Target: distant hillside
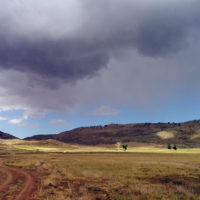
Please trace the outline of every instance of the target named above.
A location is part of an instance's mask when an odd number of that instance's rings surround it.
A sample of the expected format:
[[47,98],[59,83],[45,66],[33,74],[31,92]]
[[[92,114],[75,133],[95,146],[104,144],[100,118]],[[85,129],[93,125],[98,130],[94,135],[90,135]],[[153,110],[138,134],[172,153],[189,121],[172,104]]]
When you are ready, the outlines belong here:
[[55,139],[53,138],[57,135],[53,134],[55,135],[51,134],[53,135],[49,134],[47,135],[33,135],[35,136],[25,138],[25,140],[42,140]]
[[17,138],[7,133],[1,132],[0,130],[0,139],[15,139]]
[[148,123],[128,124],[124,125],[116,124],[112,124],[103,126],[83,127],[60,133],[56,135],[39,135],[31,137],[25,139],[33,140],[52,139],[68,143],[77,144],[91,145],[106,144],[113,144],[117,142],[127,143],[130,142],[148,143],[159,144],[173,143],[180,144],[183,146],[192,147],[200,147],[200,121],[198,120],[182,123]]

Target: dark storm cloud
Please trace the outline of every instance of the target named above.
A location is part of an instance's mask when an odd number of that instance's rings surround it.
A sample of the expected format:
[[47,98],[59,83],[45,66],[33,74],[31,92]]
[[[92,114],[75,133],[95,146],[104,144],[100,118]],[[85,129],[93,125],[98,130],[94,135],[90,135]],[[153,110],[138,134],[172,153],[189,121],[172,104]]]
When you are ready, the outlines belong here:
[[[108,55],[103,52],[97,52],[88,50],[86,45],[82,44],[76,44],[76,41],[72,44],[66,41],[51,41],[45,40],[33,42],[29,41],[24,41],[22,40],[15,42],[11,44],[5,40],[1,41],[0,50],[0,66],[5,69],[13,69],[25,72],[30,72],[38,74],[45,78],[46,77],[58,77],[66,80],[67,81],[71,81],[82,78],[86,76],[93,76],[98,70],[106,65],[108,61]],[[73,50],[78,47],[78,50]]]
[[187,3],[185,0],[182,4],[179,3],[167,4],[167,2],[165,6],[159,7],[155,6],[150,12],[145,15],[145,18],[139,26],[137,34],[136,43],[136,47],[138,51],[142,54],[146,56],[164,56],[170,54],[176,53],[182,49],[187,47],[188,38],[193,30],[198,30],[200,26],[200,16],[199,12],[197,8],[200,6],[199,2],[194,1],[190,3],[194,3],[190,10],[188,10]]
[[[197,12],[200,5],[199,1],[192,0],[189,5],[186,1],[162,1],[158,2],[147,0],[138,1],[128,0],[120,1],[122,0],[82,0],[66,1],[60,0],[55,2],[46,0],[41,3],[38,1],[31,1],[18,0],[14,1],[0,3],[1,10],[0,19],[1,23],[0,28],[0,63],[1,69],[10,69],[25,72],[31,77],[32,75],[48,79],[64,80],[66,82],[72,82],[87,77],[92,77],[97,74],[99,70],[107,66],[111,57],[115,51],[121,52],[130,49],[134,49],[144,56],[149,56],[158,57],[173,54],[182,49],[187,45],[187,40],[193,30],[198,29],[199,23],[199,12]],[[48,81],[40,79],[40,82],[51,87]],[[32,78],[34,82],[36,79]],[[77,12],[81,13],[80,16]]]

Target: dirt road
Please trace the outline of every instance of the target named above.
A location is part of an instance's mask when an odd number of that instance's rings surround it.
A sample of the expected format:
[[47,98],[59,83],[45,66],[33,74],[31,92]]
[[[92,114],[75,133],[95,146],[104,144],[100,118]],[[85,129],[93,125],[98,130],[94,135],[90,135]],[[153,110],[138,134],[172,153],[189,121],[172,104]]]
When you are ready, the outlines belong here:
[[12,182],[13,178],[12,172],[11,174],[8,170],[5,169],[7,168],[0,167],[0,172],[4,174],[4,176],[5,174],[7,178],[6,179],[3,183],[4,184],[0,185],[0,191],[1,191],[8,187],[8,185]]
[[4,189],[8,189],[11,184],[16,180],[20,178],[21,179],[23,180],[23,185],[20,191],[15,197],[13,200],[29,200],[31,195],[34,191],[35,187],[35,183],[34,179],[32,175],[18,168],[8,167],[1,164],[0,167],[0,172],[6,175],[6,179],[0,187],[0,192],[6,190]]

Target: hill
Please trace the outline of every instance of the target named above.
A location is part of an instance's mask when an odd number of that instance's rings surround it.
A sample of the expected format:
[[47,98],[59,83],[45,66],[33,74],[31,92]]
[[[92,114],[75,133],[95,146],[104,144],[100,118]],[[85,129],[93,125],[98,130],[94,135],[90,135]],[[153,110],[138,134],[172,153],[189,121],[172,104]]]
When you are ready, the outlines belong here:
[[57,135],[54,134],[50,135],[52,134],[49,134],[45,135],[35,135],[31,137],[26,137],[25,140],[42,140],[55,139],[53,138]]
[[64,132],[54,135],[38,135],[24,139],[27,140],[31,140],[54,139],[65,143],[89,145],[114,144],[118,142],[127,143],[134,142],[138,143],[161,144],[165,144],[169,143],[178,144],[184,147],[200,147],[200,120],[191,121],[182,123],[149,123],[127,124],[122,125],[120,124],[113,124],[102,126],[83,127]]
[[1,132],[0,130],[0,139],[16,139],[16,137],[7,133]]

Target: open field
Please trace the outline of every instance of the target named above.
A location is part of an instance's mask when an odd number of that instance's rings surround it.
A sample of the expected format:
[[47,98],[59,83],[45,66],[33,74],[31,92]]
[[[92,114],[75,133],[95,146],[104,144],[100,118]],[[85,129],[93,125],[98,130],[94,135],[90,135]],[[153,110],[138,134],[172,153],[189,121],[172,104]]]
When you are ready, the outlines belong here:
[[[68,144],[60,142],[53,140],[31,141],[27,141],[16,139],[12,140],[0,140],[0,145],[6,149],[8,149],[12,151],[29,152],[38,152],[71,153],[94,153],[103,152],[101,153],[108,152],[113,153],[120,152],[124,152],[122,148],[118,149],[116,145],[98,145],[94,146],[88,145],[82,145]],[[167,148],[167,144],[163,145],[148,144],[138,143],[128,143],[128,148],[126,152],[127,153],[135,152],[138,153],[158,153],[177,154],[181,153],[183,154],[190,153],[188,154],[195,153],[193,154],[200,153],[200,148],[179,148],[179,146],[178,145],[178,150],[168,150]]]
[[5,200],[24,200],[24,198],[32,200],[115,200],[149,199],[151,200],[158,199],[192,199],[196,200],[200,199],[200,158],[199,149],[187,149],[169,150],[161,146],[143,146],[139,144],[130,143],[127,153],[122,151],[118,152],[116,146],[88,146],[72,145],[58,142],[53,140],[39,141],[3,140],[0,146],[0,156],[1,160],[0,169],[0,199]]
[[[101,147],[83,146],[70,146],[70,148],[58,148],[48,147],[32,146],[20,145],[16,145],[15,147],[16,149],[33,151],[46,152],[53,152],[72,153],[76,153],[86,152],[84,153],[97,152],[118,152],[115,147]],[[127,151],[125,152],[130,152],[156,153],[169,153],[171,154],[176,153],[174,154],[181,153],[200,153],[200,148],[192,148],[178,149],[177,151],[171,150],[169,150],[165,148],[161,148],[150,146],[145,146],[143,147],[129,147]],[[121,152],[123,152],[122,148],[120,151]]]

